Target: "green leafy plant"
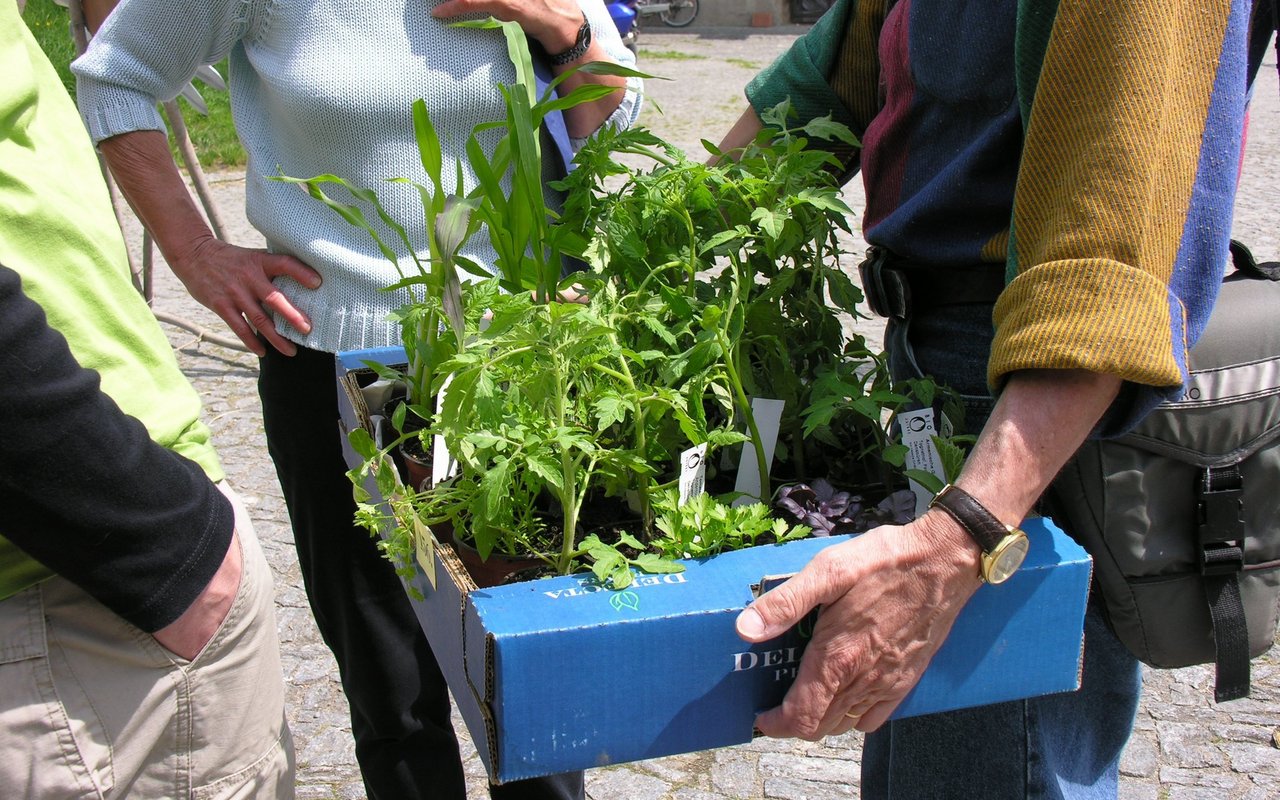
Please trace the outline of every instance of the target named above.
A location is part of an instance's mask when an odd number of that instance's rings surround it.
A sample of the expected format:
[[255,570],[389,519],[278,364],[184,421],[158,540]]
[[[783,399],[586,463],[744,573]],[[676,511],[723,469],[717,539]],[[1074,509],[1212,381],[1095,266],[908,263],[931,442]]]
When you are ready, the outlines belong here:
[[675,492],[668,492],[659,503],[660,512],[656,523],[662,535],[651,543],[667,558],[701,558],[766,543],[780,543],[806,537],[812,531],[808,526],[792,524],[774,515],[770,505],[758,502],[735,505],[705,493],[690,498],[682,504]]
[[[730,391],[730,406],[751,440],[759,474],[767,477],[777,465],[794,475],[808,472],[808,462],[825,463],[821,440],[806,436],[801,414],[811,403],[810,393],[822,368],[866,353],[863,338],[847,333],[842,319],[858,315],[861,293],[840,267],[838,237],[851,215],[827,169],[832,157],[808,144],[812,138],[856,142],[846,128],[823,118],[796,129],[788,127],[789,103],[764,113],[765,130],[744,150],[726,155],[705,142],[715,164],[695,163],[645,130],[604,131],[578,153],[578,169],[563,182],[571,195],[564,212],[589,243],[582,256],[599,272],[662,297],[673,316],[700,320],[699,348],[689,350],[689,359],[714,358],[722,363]],[[750,410],[753,396],[784,400],[783,435],[775,465],[765,463],[764,445]],[[647,170],[619,162],[620,154],[643,156],[654,165]],[[767,480],[760,495],[771,496]]]
[[636,517],[636,535],[648,540],[651,497],[676,478],[664,473],[661,466],[687,447],[705,443],[717,447],[742,441],[740,433],[709,427],[703,412],[707,386],[717,379],[710,367],[700,375],[662,373],[675,355],[659,350],[638,351],[621,343],[628,324],[647,329],[654,323],[639,320],[654,309],[596,280],[583,303],[539,303],[527,293],[508,295],[493,307],[490,325],[476,336],[475,344],[446,365],[453,377],[431,432],[440,435],[459,464],[459,475],[440,491],[420,498],[427,520],[465,519],[467,534],[483,558],[495,550],[509,554],[539,552],[558,572],[568,572],[585,554],[577,542],[591,527],[583,514],[592,502],[620,509]]
[[[932,473],[906,467],[907,448],[893,432],[896,415],[914,408],[931,407],[957,427],[963,423],[963,406],[957,393],[925,377],[898,382],[892,381],[885,353],[871,351],[862,344],[850,349],[850,358],[818,366],[808,393],[809,405],[800,413],[804,435],[827,449],[831,475],[844,477],[846,484],[894,487],[908,477],[936,493],[944,484]],[[941,458],[947,481],[957,476],[964,459],[962,446],[974,437],[937,435],[933,440]]]
[[[555,90],[576,73],[633,77],[651,77],[610,62],[588,62],[561,73],[549,82],[540,97],[537,93],[537,81],[526,36],[518,24],[491,19],[456,23],[456,27],[502,30],[517,77],[513,85],[498,85],[505,102],[506,118],[477,126],[466,146],[467,157],[479,183],[474,196],[479,200],[479,217],[488,224],[490,239],[497,254],[494,266],[503,288],[510,292],[533,291],[537,301],[544,304],[558,297],[564,273],[564,253],[573,251],[570,229],[553,224],[557,215],[547,206],[544,189],[543,157],[540,132],[547,115],[599,100],[618,90],[611,86],[586,82],[561,97]],[[481,144],[481,135],[497,129],[502,135],[490,156]],[[503,177],[510,181],[510,192],[503,191]]]
[[[335,212],[368,232],[399,270],[397,253],[380,239],[361,209],[371,209],[411,255],[412,266],[390,290],[407,292],[410,299],[397,315],[404,328],[412,404],[430,421],[421,436],[439,436],[458,468],[448,479],[414,492],[396,483],[386,454],[365,431],[352,433],[352,445],[365,461],[352,472],[365,527],[383,533],[382,548],[406,570],[423,526],[449,526],[458,545],[473,545],[480,557],[533,555],[559,574],[590,568],[603,583],[623,589],[635,570],[658,572],[682,570],[678,560],[805,536],[810,528],[780,520],[765,502],[774,496],[768,475],[779,468],[805,479],[817,463],[834,484],[854,480],[885,491],[905,481],[904,449],[890,434],[893,415],[911,403],[930,404],[939,396],[929,381],[893,387],[884,361],[843,325],[862,298],[840,266],[837,237],[850,213],[825,173],[831,157],[807,145],[813,137],[852,142],[849,132],[826,119],[789,129],[786,103],[765,114],[766,129],[743,151],[726,155],[707,145],[715,164],[695,163],[645,129],[602,130],[577,154],[576,169],[557,186],[568,193],[562,215],[546,206],[539,128],[548,115],[615,90],[590,84],[558,97],[559,78],[539,96],[526,43],[518,26],[489,20],[465,25],[503,30],[518,80],[502,88],[506,117],[476,127],[466,148],[478,185],[464,194],[461,174],[447,192],[439,145],[425,107],[415,106],[415,128],[430,186],[418,186],[430,240],[416,246],[371,192],[326,175],[298,182]],[[721,482],[741,458],[753,459],[764,483],[755,499],[718,491],[679,500],[681,455],[694,446],[706,447],[707,480]],[[786,401],[778,455],[770,464],[751,402],[765,396]],[[482,272],[458,253],[462,243],[483,226],[497,254],[493,276],[462,282],[459,272]],[[344,187],[356,202],[338,203],[322,191],[326,183]],[[600,73],[637,75],[616,65],[586,65],[580,69]],[[646,156],[653,166],[642,170],[619,162],[626,154]],[[369,481],[390,501],[380,508],[368,504]],[[587,264],[587,271],[565,274],[567,256]]]

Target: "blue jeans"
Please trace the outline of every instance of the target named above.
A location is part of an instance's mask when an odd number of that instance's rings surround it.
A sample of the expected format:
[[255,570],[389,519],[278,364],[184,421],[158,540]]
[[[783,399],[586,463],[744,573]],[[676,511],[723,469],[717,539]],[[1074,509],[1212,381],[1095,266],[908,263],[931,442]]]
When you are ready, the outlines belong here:
[[[1092,602],[1085,618],[1085,643],[1082,685],[1079,691],[895,721],[866,736],[862,760],[861,797],[900,800],[955,798],[1075,800],[1117,797],[1119,759],[1133,727],[1141,689],[1140,665],[1108,628]],[[960,391],[966,408],[965,430],[977,433],[993,406],[984,384],[991,339],[991,305],[949,306],[906,323],[890,322],[885,340],[895,377],[928,374]]]

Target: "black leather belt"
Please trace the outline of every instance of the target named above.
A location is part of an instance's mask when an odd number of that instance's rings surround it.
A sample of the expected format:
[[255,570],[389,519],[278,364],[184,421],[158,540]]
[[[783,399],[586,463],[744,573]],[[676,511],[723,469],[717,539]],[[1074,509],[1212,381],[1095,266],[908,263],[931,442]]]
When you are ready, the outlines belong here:
[[940,267],[901,259],[883,248],[870,247],[866,259],[859,266],[863,291],[871,311],[881,317],[905,319],[915,313],[940,306],[973,303],[993,304],[1005,286],[1005,268],[1003,264],[983,264]]

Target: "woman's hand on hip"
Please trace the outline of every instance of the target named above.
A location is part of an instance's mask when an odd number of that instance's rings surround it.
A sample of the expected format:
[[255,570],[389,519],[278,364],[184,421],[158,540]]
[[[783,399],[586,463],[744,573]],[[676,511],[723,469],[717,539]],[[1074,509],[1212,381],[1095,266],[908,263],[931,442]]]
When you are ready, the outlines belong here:
[[310,320],[272,283],[275,277],[288,277],[313,290],[321,285],[321,277],[315,270],[291,256],[270,253],[265,250],[239,247],[210,236],[200,239],[184,257],[174,259],[171,267],[195,299],[218,314],[249,349],[259,356],[266,355],[259,335],[284,355],[294,355],[297,347],[277,330],[271,314],[276,314],[301,333],[306,334],[311,330]]
[[176,167],[163,131],[139,130],[104,139],[98,145],[124,195],[157,244],[170,267],[197,301],[217,313],[249,349],[260,357],[266,353],[257,333],[286,356],[296,354],[296,346],[278,333],[268,312],[276,313],[301,333],[310,332],[310,321],[271,283],[275,277],[289,277],[311,290],[320,287],[321,275],[295,258],[236,246],[215,238]]

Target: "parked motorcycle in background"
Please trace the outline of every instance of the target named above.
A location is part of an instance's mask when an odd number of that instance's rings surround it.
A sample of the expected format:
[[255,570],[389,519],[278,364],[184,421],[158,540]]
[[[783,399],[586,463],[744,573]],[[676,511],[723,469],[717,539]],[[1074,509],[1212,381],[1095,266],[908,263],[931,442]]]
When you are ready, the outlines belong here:
[[632,4],[637,12],[642,17],[657,15],[666,26],[678,28],[685,27],[694,22],[699,10],[699,0],[635,0]]
[[625,46],[633,52],[637,54],[637,49],[639,29],[639,16],[636,10],[637,0],[608,0],[607,8]]
[[615,24],[624,43],[634,54],[637,50],[641,19],[645,17],[656,16],[667,26],[678,28],[685,27],[693,22],[699,12],[699,0],[608,0],[607,8]]

